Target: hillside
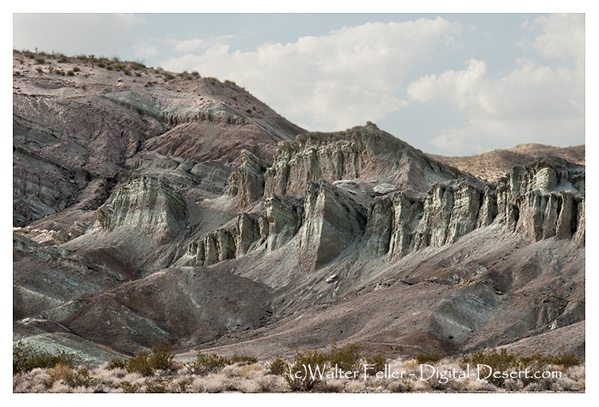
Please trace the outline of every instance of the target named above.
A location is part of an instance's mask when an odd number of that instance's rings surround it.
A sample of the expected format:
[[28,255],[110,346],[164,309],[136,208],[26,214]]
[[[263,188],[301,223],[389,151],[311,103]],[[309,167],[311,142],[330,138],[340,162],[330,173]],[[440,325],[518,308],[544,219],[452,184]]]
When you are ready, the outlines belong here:
[[553,156],[562,158],[570,162],[585,165],[585,146],[583,145],[568,147],[556,147],[540,144],[530,143],[528,144],[521,144],[508,149],[501,149],[483,153],[478,155],[456,157],[427,154],[432,158],[461,170],[469,173],[476,177],[486,180],[490,182],[495,181],[504,176],[515,166],[523,166],[546,156]]
[[450,356],[507,345],[526,355],[536,353],[541,343],[547,352],[568,351],[584,359],[585,290],[585,183],[584,146],[563,148],[528,144],[471,157],[429,156],[370,123],[335,132],[307,132],[286,120],[236,84],[191,73],[176,74],[134,63],[96,58],[41,55],[14,52],[13,217],[13,338],[41,346],[77,351],[99,363],[163,343],[172,344],[179,360],[190,359],[200,349],[225,355],[243,353],[262,358],[291,357],[297,349],[327,349],[335,337],[341,345],[356,343],[363,351],[394,357],[414,357],[420,353]]

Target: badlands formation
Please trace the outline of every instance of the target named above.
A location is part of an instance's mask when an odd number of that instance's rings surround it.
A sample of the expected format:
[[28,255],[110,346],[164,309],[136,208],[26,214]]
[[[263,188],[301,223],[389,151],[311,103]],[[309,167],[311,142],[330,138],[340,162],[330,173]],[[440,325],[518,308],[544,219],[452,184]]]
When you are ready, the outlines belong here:
[[199,348],[228,356],[237,351],[261,358],[288,357],[297,349],[324,349],[334,340],[391,356],[436,352],[445,356],[501,346],[523,353],[548,352],[573,352],[584,359],[585,146],[567,149],[533,145],[462,159],[426,155],[371,123],[332,133],[309,132],[289,122],[235,83],[188,73],[176,75],[139,64],[80,57],[44,56],[14,52],[13,219],[14,226],[13,337],[42,347],[72,349],[98,364],[161,343],[171,343],[181,358],[192,357]]

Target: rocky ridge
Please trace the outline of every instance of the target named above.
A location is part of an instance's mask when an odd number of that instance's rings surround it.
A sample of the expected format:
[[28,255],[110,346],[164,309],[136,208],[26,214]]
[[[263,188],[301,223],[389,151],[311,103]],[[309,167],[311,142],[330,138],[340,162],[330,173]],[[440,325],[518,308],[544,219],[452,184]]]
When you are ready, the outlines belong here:
[[[316,184],[303,164],[296,164],[286,155],[290,148],[288,144],[280,145],[272,167],[244,150],[242,165],[229,179],[230,188],[228,194],[237,199],[238,207],[242,209],[263,201],[265,210],[258,213],[242,213],[235,224],[228,229],[220,230],[191,245],[189,255],[199,255],[197,265],[212,264],[217,260],[230,259],[256,249],[276,249],[296,234],[300,235],[300,263],[311,270],[326,263],[360,239],[364,240],[365,252],[375,256],[384,255],[394,261],[414,251],[451,244],[477,228],[499,224],[505,233],[518,232],[531,242],[549,238],[571,239],[584,246],[584,168],[550,156],[524,167],[515,167],[507,176],[494,183],[484,183],[469,177],[434,183],[425,193],[393,186],[392,192],[378,193],[374,188],[370,190],[370,201],[358,200],[350,190],[329,183],[351,173],[355,182],[360,182],[360,173],[355,165],[356,160],[349,160],[349,170],[343,165],[344,159],[338,158],[337,166],[331,165],[331,157],[339,156],[340,132],[332,136],[323,135],[321,142],[301,143],[309,152],[295,152],[295,156],[312,157],[310,167],[326,177]],[[362,129],[354,128],[348,136],[352,141]],[[317,144],[321,150],[318,154],[307,146]],[[295,192],[296,198],[286,197],[286,191]],[[289,170],[289,162],[301,168]],[[303,175],[290,177],[289,171]],[[368,124],[365,131],[371,130],[374,125]],[[284,180],[282,184],[276,183],[275,179]],[[297,194],[301,185],[305,190]],[[322,167],[331,170],[323,173]],[[378,150],[378,156],[386,154]],[[299,136],[300,141],[308,136]],[[284,185],[277,189],[274,185]]]
[[371,124],[333,133],[307,133],[285,121],[238,86],[188,74],[157,83],[158,70],[140,70],[141,77],[100,71],[91,64],[66,60],[56,66],[80,66],[81,70],[64,79],[43,66],[42,73],[15,74],[15,223],[27,225],[14,231],[14,337],[65,343],[93,353],[106,346],[129,355],[160,342],[171,342],[182,357],[198,347],[228,354],[235,352],[274,357],[293,354],[293,349],[325,348],[335,336],[342,344],[355,342],[373,352],[407,355],[433,351],[449,354],[513,343],[530,348],[537,337],[554,338],[579,354],[584,351],[584,339],[570,333],[584,331],[585,167],[550,156],[514,168],[493,183],[484,181],[433,159]]
[[[265,159],[271,157],[279,141],[290,140],[304,130],[292,124],[233,82],[187,74],[176,76],[160,69],[147,68],[141,64],[85,56],[71,57],[14,51],[13,56],[13,122],[14,224],[20,226],[67,209],[95,211],[99,205],[75,208],[94,193],[105,201],[111,190],[98,190],[97,185],[107,178],[123,177],[141,170],[130,165],[141,160],[155,161],[157,155],[177,160],[188,169],[187,178],[193,178],[194,184],[202,184],[203,179],[212,175],[198,164],[218,166],[227,170],[226,179],[233,168],[227,168],[226,163],[236,166],[240,151],[246,149]],[[83,216],[79,211],[70,215]]]

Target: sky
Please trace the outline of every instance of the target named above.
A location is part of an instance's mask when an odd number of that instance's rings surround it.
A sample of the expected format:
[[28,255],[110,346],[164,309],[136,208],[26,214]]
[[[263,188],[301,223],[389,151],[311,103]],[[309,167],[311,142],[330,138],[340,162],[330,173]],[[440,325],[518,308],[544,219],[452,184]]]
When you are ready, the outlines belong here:
[[448,155],[471,155],[498,148],[508,148],[525,142],[565,146],[585,144],[585,14],[359,14],[212,14],[13,14],[13,48],[70,54],[91,54],[137,61],[176,72],[197,70],[202,75],[235,81],[289,120],[310,131],[337,131],[372,121],[382,129],[426,152]]

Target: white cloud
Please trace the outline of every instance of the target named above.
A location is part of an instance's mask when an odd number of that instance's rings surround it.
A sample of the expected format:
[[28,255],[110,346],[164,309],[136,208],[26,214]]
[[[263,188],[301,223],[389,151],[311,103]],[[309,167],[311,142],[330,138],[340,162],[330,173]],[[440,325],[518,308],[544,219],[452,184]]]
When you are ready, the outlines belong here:
[[192,39],[190,40],[185,40],[176,42],[174,49],[179,52],[191,52],[195,51],[200,50],[206,47],[206,41],[202,39]]
[[144,23],[143,18],[129,14],[14,14],[13,46],[17,49],[39,50],[49,52],[54,51],[72,55],[94,53],[98,55],[113,56],[121,51],[126,51],[134,44],[134,37],[140,25]]
[[[560,67],[544,66],[525,59],[518,60],[516,68],[506,76],[495,78],[488,74],[485,61],[469,60],[467,68],[457,71],[449,70],[440,74],[423,76],[409,85],[407,91],[410,100],[420,102],[445,101],[456,106],[468,116],[468,126],[461,128],[448,128],[432,140],[431,144],[448,152],[481,151],[496,147],[527,142],[562,145],[584,144],[584,116],[585,112],[584,91],[584,37],[580,37],[580,32],[584,33],[584,21],[566,16],[550,16],[537,19],[534,23],[543,27],[542,32],[533,41],[539,53],[545,56],[573,60],[574,64]],[[550,43],[549,38],[555,38],[563,35],[565,42]]]
[[154,47],[145,45],[139,45],[135,47],[135,57],[139,58],[150,57],[158,55],[158,49]]
[[542,33],[535,38],[533,44],[538,53],[546,57],[563,59],[572,58],[578,61],[583,60],[585,48],[585,21],[584,14],[554,14],[541,17],[535,20],[534,27],[540,28]]
[[221,45],[228,40],[235,38],[235,35],[222,35],[222,36],[202,38],[196,38],[184,40],[176,40],[170,39],[166,41],[176,52],[185,53],[191,53],[205,50],[208,48]]
[[[169,59],[161,64],[164,68],[177,71],[188,70],[198,70],[203,76],[216,76],[222,79],[230,78],[251,90],[258,97],[298,124],[309,129],[325,130],[337,130],[364,123],[368,120],[377,121],[408,104],[396,96],[397,92],[406,74],[416,63],[432,55],[434,50],[446,44],[451,44],[452,37],[460,32],[459,26],[442,18],[436,18],[400,23],[369,23],[353,27],[345,27],[320,37],[310,36],[302,37],[293,43],[266,43],[251,51],[233,51],[224,43],[212,45],[199,53],[190,53]],[[189,44],[179,42],[181,50]]]

